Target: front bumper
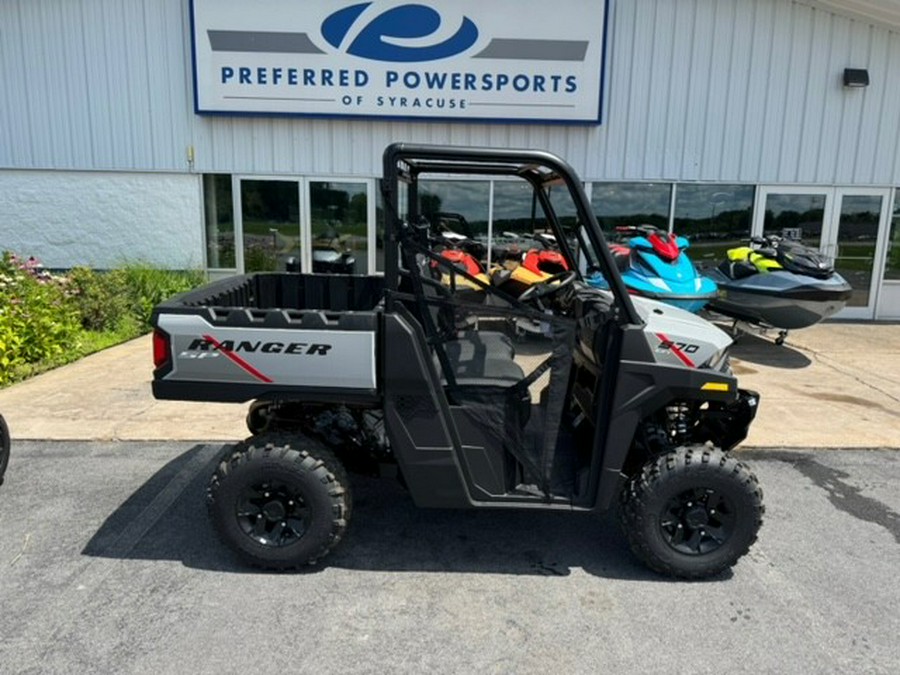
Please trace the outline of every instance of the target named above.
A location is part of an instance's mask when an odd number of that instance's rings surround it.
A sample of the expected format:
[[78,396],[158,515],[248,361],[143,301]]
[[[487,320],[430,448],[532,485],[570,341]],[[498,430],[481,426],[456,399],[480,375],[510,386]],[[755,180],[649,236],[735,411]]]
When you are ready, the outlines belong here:
[[756,391],[738,389],[738,399],[730,403],[720,404],[712,404],[702,412],[698,422],[697,435],[704,441],[711,441],[717,446],[727,451],[735,447],[747,437],[750,425],[755,417],[758,409],[760,396]]

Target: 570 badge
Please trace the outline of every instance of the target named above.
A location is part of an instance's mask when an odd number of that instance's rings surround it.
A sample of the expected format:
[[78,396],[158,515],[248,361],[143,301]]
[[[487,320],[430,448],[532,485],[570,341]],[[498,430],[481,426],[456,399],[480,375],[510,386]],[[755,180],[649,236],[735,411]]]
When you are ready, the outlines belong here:
[[670,340],[666,338],[661,341],[658,347],[659,350],[664,351],[679,351],[685,354],[695,354],[700,348],[700,346],[696,344]]
[[656,351],[668,352],[672,354],[687,367],[692,368],[697,368],[696,363],[692,360],[691,356],[700,350],[700,345],[697,344],[671,340],[669,337],[662,333],[657,333],[656,336],[660,341]]

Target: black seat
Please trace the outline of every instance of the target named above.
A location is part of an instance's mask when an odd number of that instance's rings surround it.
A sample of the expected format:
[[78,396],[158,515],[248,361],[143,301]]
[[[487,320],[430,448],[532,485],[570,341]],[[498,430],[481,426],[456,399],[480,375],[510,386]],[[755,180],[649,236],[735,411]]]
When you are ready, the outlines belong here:
[[719,270],[728,277],[735,280],[746,278],[758,273],[758,269],[750,262],[745,260],[733,261],[725,260],[719,266]]
[[445,343],[446,352],[458,386],[490,386],[509,387],[524,379],[525,375],[521,367],[514,360],[505,343],[475,342],[465,338]]
[[[520,366],[514,362],[515,348],[509,337],[500,332],[476,330],[460,330],[456,324],[454,310],[450,302],[442,303],[437,301],[449,299],[451,292],[438,281],[420,275],[424,296],[428,301],[427,310],[438,332],[439,343],[446,353],[458,386],[495,387],[508,387],[524,379],[524,374]],[[434,354],[435,364],[439,373],[443,372],[438,357]],[[419,306],[414,306],[409,309],[419,316]],[[443,383],[447,383],[446,377],[442,377]]]
[[449,340],[443,344],[450,358],[459,361],[468,361],[478,354],[490,359],[505,359],[510,360],[515,357],[515,348],[509,337],[502,333],[487,331],[473,331],[464,331],[454,339]]
[[429,301],[428,310],[439,333],[445,340],[444,344],[451,358],[470,360],[475,352],[487,352],[491,357],[512,359],[515,355],[515,349],[511,339],[501,332],[475,330],[457,331],[453,310],[449,303],[439,304],[433,301],[450,298],[450,291],[439,282],[428,278],[421,278],[425,298]]

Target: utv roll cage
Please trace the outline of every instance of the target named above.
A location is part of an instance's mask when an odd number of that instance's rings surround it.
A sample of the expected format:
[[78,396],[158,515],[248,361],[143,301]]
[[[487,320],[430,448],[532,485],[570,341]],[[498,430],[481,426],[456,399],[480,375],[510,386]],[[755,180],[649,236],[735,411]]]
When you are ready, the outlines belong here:
[[[533,187],[536,196],[553,229],[562,253],[575,270],[578,262],[545,189],[561,182],[567,187],[576,208],[578,220],[604,276],[611,280],[610,287],[618,309],[617,320],[620,325],[639,325],[643,323],[632,302],[620,275],[611,272],[616,266],[595,215],[586,206],[589,202],[582,185],[573,169],[558,157],[546,152],[530,150],[445,147],[398,143],[388,146],[383,156],[382,194],[384,199],[386,239],[385,254],[385,280],[388,291],[399,288],[400,254],[404,224],[416,222],[419,217],[418,178],[423,174],[506,176],[524,179]],[[401,217],[399,186],[402,182],[408,186],[405,219]],[[391,293],[387,298],[387,310],[393,309]]]

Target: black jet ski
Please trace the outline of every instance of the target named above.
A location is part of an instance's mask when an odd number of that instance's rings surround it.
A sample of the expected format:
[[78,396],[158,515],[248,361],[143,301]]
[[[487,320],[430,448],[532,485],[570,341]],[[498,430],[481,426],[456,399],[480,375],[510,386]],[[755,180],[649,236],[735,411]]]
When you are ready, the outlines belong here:
[[852,289],[849,283],[835,271],[832,263],[818,252],[800,243],[774,236],[752,238],[749,246],[730,249],[725,260],[717,267],[704,272],[718,284],[719,296],[709,304],[712,311],[759,327],[781,329],[775,343],[782,344],[789,330],[804,328],[815,324],[843,309],[852,294]]

